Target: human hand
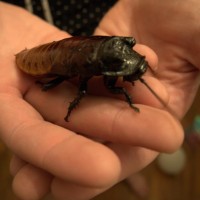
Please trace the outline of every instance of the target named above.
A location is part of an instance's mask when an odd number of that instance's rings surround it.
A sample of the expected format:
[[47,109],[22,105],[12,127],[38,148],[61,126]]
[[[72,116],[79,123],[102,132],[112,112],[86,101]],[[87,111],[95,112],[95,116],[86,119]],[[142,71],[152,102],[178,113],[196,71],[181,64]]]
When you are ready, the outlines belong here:
[[[187,0],[183,1],[179,0],[159,1],[161,0],[146,0],[142,1],[138,0],[121,0],[108,12],[97,29],[95,34],[122,35],[130,35],[136,38],[137,42],[144,44],[152,48],[158,56],[159,60],[158,69],[155,70],[156,78],[159,82],[152,83],[152,77],[144,77],[151,82],[151,88],[158,88],[161,83],[165,87],[165,91],[161,88],[158,94],[165,100],[168,106],[178,118],[182,118],[190,107],[199,86],[199,70],[200,62],[198,54],[200,50],[199,35],[200,28],[198,24],[200,19],[199,12],[196,11],[200,9],[200,2],[197,0]],[[138,97],[139,89],[134,93],[137,102],[141,102],[150,105],[153,103],[148,101],[145,93]],[[162,94],[166,92],[167,92],[168,98]]]
[[[182,130],[178,122],[173,119],[167,112],[149,107],[144,105],[140,105],[141,114],[137,114],[127,106],[126,102],[119,99],[108,96],[103,96],[105,93],[104,89],[100,90],[98,96],[94,95],[97,85],[90,86],[89,95],[83,100],[78,108],[72,113],[69,124],[63,120],[66,113],[68,103],[74,96],[77,90],[76,85],[67,82],[52,90],[47,92],[42,92],[33,79],[19,71],[16,67],[14,54],[26,47],[30,48],[39,44],[63,38],[69,36],[28,13],[21,9],[0,2],[0,25],[1,29],[0,36],[0,64],[1,68],[0,77],[0,111],[2,115],[0,122],[0,137],[13,152],[14,156],[11,162],[11,172],[14,176],[13,187],[16,194],[22,199],[39,199],[48,193],[52,193],[57,199],[66,199],[71,200],[88,199],[102,192],[131,174],[140,170],[154,159],[157,154],[154,150],[159,151],[171,151],[177,148],[181,142],[182,136]],[[138,45],[137,50],[146,55],[150,64],[154,67],[156,62],[156,58],[152,51],[146,47]],[[104,142],[103,144],[90,138],[97,138]],[[100,80],[95,81],[100,84]]]
[[[135,37],[137,42],[147,45],[153,49],[158,56],[159,60],[157,69],[153,69],[155,76],[150,73],[143,77],[153,89],[156,88],[157,93],[166,103],[167,107],[163,108],[169,111],[177,117],[181,119],[190,107],[197,92],[199,85],[199,57],[197,53],[200,51],[199,34],[200,29],[198,24],[199,20],[199,14],[200,4],[198,0],[193,1],[189,0],[184,1],[178,0],[167,1],[153,0],[144,1],[134,0],[121,0],[107,13],[94,33],[100,35],[127,35]],[[141,94],[141,87],[136,86],[132,94],[136,102],[145,104],[151,106],[157,107],[150,98],[145,97],[148,95],[144,90]],[[178,138],[174,137],[174,141]]]

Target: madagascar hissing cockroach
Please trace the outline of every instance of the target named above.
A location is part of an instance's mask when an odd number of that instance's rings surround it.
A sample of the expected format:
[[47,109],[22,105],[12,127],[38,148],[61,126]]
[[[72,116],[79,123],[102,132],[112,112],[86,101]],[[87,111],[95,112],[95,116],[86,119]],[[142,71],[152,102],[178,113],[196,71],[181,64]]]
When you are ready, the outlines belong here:
[[71,112],[79,103],[81,99],[87,92],[87,81],[94,76],[103,76],[105,87],[111,92],[117,94],[123,94],[125,97],[128,103],[135,111],[139,112],[138,108],[134,106],[131,97],[123,87],[116,87],[117,78],[122,77],[124,81],[132,82],[139,80],[146,84],[141,77],[147,71],[148,63],[144,57],[134,50],[133,47],[136,43],[135,39],[131,37],[105,36],[89,36],[87,37],[73,37],[64,39],[35,47],[30,50],[26,49],[16,54],[16,64],[22,71],[33,76],[41,78],[51,77],[52,79],[48,82],[42,84],[42,89],[45,91],[54,87],[64,81],[72,78],[78,76],[80,81],[79,84],[79,93],[69,105],[67,114],[64,120],[68,121]]

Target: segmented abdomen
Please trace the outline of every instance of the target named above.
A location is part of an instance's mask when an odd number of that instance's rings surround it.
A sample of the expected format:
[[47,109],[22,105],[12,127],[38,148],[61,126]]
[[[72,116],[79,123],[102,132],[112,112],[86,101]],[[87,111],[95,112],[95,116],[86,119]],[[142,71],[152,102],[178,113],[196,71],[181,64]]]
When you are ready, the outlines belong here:
[[[53,64],[53,60],[55,60],[58,56],[61,58],[58,53],[57,51],[55,55],[55,52],[59,47],[61,45],[61,41],[57,41],[59,42],[53,42],[39,46],[33,48],[29,50],[30,49],[26,49],[16,54],[16,63],[19,68],[26,73],[33,75],[42,75],[47,74],[51,71]],[[52,56],[54,57],[52,61]]]
[[104,41],[109,39],[111,37],[101,36],[93,36],[91,37],[74,37],[68,38],[55,42],[53,42],[35,47],[31,49],[26,49],[16,54],[16,63],[19,68],[26,73],[34,76],[47,75],[47,74],[60,75],[70,77],[75,76],[79,74],[90,73],[86,68],[88,64],[89,57],[93,57],[91,55],[97,56],[97,52],[98,48],[102,43]]

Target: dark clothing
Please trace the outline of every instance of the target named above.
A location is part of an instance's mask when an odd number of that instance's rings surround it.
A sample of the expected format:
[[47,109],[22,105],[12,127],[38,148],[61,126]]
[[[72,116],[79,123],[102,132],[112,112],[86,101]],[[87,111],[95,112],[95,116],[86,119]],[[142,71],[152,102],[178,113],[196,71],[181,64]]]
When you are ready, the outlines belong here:
[[37,15],[53,24],[63,30],[66,31],[74,36],[77,35],[92,35],[93,31],[97,27],[99,22],[107,11],[112,7],[117,0],[59,0],[4,0],[4,2],[11,3],[25,8],[34,14]]

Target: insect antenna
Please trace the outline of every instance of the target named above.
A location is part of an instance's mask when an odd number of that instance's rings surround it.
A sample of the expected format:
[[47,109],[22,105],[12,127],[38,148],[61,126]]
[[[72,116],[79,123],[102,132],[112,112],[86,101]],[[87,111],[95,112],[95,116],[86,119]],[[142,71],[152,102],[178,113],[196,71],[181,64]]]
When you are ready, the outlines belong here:
[[168,111],[175,117],[178,118],[177,114],[165,103],[167,102],[163,102],[165,101],[152,89],[144,79],[140,78],[139,79],[147,88],[157,99],[166,109]]
[[[166,101],[165,103],[164,100],[152,89],[144,79],[140,77],[139,79],[147,88],[157,99],[164,107],[167,107]],[[149,69],[153,76],[156,76],[156,74],[154,70],[148,65],[147,64],[148,69]]]
[[144,79],[140,78],[139,79],[148,89],[158,100],[162,105],[166,107],[167,105],[159,95],[152,89]]

